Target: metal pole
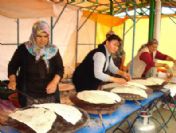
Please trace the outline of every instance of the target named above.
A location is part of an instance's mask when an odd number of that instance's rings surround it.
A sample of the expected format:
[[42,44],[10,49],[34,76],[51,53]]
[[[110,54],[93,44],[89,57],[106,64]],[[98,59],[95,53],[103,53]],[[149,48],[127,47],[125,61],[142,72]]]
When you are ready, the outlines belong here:
[[136,25],[136,4],[134,4],[134,12],[133,25],[133,36],[132,49],[132,63],[130,67],[131,67],[130,71],[131,69],[130,73],[133,78],[133,68],[134,64],[133,66],[134,53],[135,43],[135,39]]
[[154,22],[155,8],[155,0],[151,0],[150,3],[150,10],[149,23],[149,32],[148,41],[151,41],[153,38],[154,26]]
[[126,33],[125,35],[126,25],[126,20],[123,25],[123,36],[122,47],[124,47],[124,43],[125,37]]
[[81,25],[82,26],[78,27],[78,30],[80,30],[88,20],[92,15],[98,6],[97,5],[94,9],[89,15],[86,19]]
[[113,0],[110,0],[110,15],[114,15],[114,9],[113,4]]
[[[113,17],[114,13],[113,0],[110,0],[110,15],[112,15]],[[112,27],[109,29],[112,30]]]
[[[133,24],[132,26],[128,28],[128,30],[124,33],[126,34],[133,28]],[[138,23],[142,18],[143,17],[136,19],[136,23]]]
[[54,29],[54,28],[62,15],[67,6],[67,4],[65,4],[62,10],[58,16],[54,24],[53,25],[52,29]]
[[76,38],[75,51],[75,69],[77,67],[77,63],[78,51],[78,37],[79,33],[78,35],[79,31],[79,26],[78,28],[79,24],[79,8],[77,11],[77,18],[76,31]]
[[94,42],[94,48],[96,48],[96,44],[97,34],[97,22],[95,22],[95,29]]
[[176,24],[176,23],[172,17],[168,16],[171,21],[175,24]]
[[18,17],[17,22],[17,44],[19,47],[20,41],[20,21]]
[[[134,19],[128,14],[128,10],[127,9],[129,8],[126,8],[125,12],[126,10],[126,16],[127,16],[132,20]],[[133,24],[132,26],[128,28],[129,29],[125,32],[125,36],[133,27]],[[136,19],[136,23],[139,22],[140,18],[141,20],[142,18],[143,17]],[[145,15],[148,10],[142,12],[144,13]],[[134,5],[134,2],[133,3]],[[127,5],[126,4],[126,6],[127,6]]]
[[53,17],[51,17],[50,20],[50,26],[51,24],[50,28],[51,32],[50,41],[52,45],[53,43],[53,27],[52,29],[53,25]]

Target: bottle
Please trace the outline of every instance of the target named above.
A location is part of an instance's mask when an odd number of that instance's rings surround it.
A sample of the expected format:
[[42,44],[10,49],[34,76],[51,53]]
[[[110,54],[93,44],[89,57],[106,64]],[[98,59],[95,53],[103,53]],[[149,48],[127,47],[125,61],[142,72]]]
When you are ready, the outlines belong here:
[[139,118],[137,120],[134,125],[134,129],[135,133],[157,133],[156,130],[156,126],[154,122],[150,119],[152,115],[145,111],[142,111]]

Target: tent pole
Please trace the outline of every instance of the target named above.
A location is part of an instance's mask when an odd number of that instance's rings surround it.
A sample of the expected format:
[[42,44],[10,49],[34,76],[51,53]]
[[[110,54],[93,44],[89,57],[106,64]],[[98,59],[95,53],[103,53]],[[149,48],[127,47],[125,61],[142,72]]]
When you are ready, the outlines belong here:
[[133,67],[134,67],[133,63],[134,53],[135,44],[135,40],[136,26],[136,10],[137,6],[136,8],[136,3],[132,3],[134,4],[134,11],[133,24],[133,36],[132,49],[132,63],[130,67],[131,67],[130,71],[131,69],[130,73],[133,78]]
[[125,34],[126,26],[126,20],[123,25],[123,38],[121,39],[123,39],[122,43],[122,47],[124,47],[124,43],[126,32]]
[[[94,12],[98,6],[96,6],[93,11],[93,12],[90,13],[88,17],[87,17],[85,21],[83,21],[82,25],[81,23],[79,27],[79,10],[81,9],[80,7],[77,11],[77,18],[76,31],[76,41],[75,54],[75,68],[76,68],[78,60],[78,42],[79,34],[78,34],[80,29],[81,29],[91,16]],[[96,42],[95,43],[96,45]]]
[[114,15],[114,9],[113,4],[113,0],[110,0],[110,15]]
[[[126,35],[133,27],[133,25],[131,25],[125,33]],[[142,17],[137,19],[136,20],[136,25],[142,18]]]
[[171,21],[175,24],[176,24],[176,23],[173,18],[174,17],[168,16]]
[[149,22],[149,32],[148,41],[151,41],[153,38],[154,26],[154,22],[155,8],[155,0],[151,0],[150,3],[150,9]]
[[[109,0],[110,2],[110,15],[112,15],[113,17],[114,13],[113,0]],[[110,30],[114,29],[112,28],[111,26]]]
[[98,6],[96,6],[93,11],[94,12],[91,12],[87,18],[86,17],[85,22],[84,20],[80,26],[79,28],[78,26],[78,30],[80,30],[88,20],[92,15],[95,11]]
[[[133,28],[133,24],[132,27],[131,25],[125,33],[126,34]],[[136,24],[143,18],[141,17],[142,18],[137,18],[136,20]],[[144,11],[143,10],[142,8],[141,10],[145,15],[148,10]],[[128,14],[125,15],[130,16]],[[133,19],[131,17],[128,18]],[[127,14],[127,11],[126,12]]]
[[78,35],[79,29],[78,25],[79,27],[79,8],[77,11],[77,17],[76,30],[76,38],[75,51],[75,69],[77,67],[77,63],[78,59],[77,60],[78,56],[78,37],[79,33]]
[[19,47],[20,41],[20,21],[18,17],[17,22],[17,44]]
[[154,38],[158,40],[159,42],[160,33],[161,19],[161,1],[160,0],[156,0],[156,4],[155,11],[156,11],[154,25]]
[[54,28],[58,22],[63,13],[67,6],[67,4],[65,4],[62,10],[58,16],[54,24],[53,25],[52,29],[54,29]]
[[97,22],[95,22],[95,28],[94,41],[94,50],[96,48],[96,44],[97,34]]
[[50,23],[51,27],[50,25],[51,34],[50,39],[52,45],[53,43],[53,27],[52,29],[53,25],[53,17],[50,18]]

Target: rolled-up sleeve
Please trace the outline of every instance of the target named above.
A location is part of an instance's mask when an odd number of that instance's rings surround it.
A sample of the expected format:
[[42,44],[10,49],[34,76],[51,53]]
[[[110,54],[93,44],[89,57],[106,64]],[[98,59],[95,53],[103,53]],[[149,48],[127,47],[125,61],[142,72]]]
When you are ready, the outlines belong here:
[[156,53],[156,59],[165,60],[167,59],[165,58],[169,57],[167,55],[162,53],[158,51]]
[[64,72],[63,61],[59,52],[59,49],[58,51],[54,58],[55,58],[55,73],[58,74],[62,79]]
[[119,69],[117,68],[119,67],[116,67],[113,60],[112,59],[111,57],[110,59],[110,63],[108,68],[111,73],[116,74]]
[[94,63],[94,74],[95,78],[99,79],[100,80],[105,82],[110,81],[110,75],[104,73],[103,71],[104,65],[106,61],[106,59],[103,53],[99,52],[96,52],[93,57]]

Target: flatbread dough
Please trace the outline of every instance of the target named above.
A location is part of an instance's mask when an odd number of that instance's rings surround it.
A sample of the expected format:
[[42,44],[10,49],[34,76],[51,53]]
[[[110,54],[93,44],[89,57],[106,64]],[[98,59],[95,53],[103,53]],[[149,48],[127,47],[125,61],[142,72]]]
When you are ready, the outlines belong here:
[[53,111],[47,109],[41,108],[28,108],[30,109],[20,110],[19,110],[15,112],[10,114],[9,117],[25,124],[35,131],[37,133],[47,133],[51,128],[53,124],[54,123],[57,116],[56,115]]
[[113,104],[121,101],[120,95],[119,97],[118,95],[111,92],[102,91],[98,90],[92,90],[90,91],[83,91],[78,93],[77,96],[79,99],[90,103],[97,104]]
[[144,85],[139,83],[132,82],[128,81],[130,82],[127,82],[127,85],[137,87],[135,88],[139,88],[145,90],[148,88]]
[[107,89],[111,89],[116,87],[123,86],[118,84],[119,83],[107,83],[109,84],[102,85],[102,89],[104,90]]
[[152,78],[142,79],[137,79],[129,81],[132,82],[140,84],[147,86],[158,85],[162,85],[163,84],[165,80],[163,79],[151,77]]
[[36,104],[32,106],[37,107],[42,107],[50,110],[54,112],[60,116],[68,122],[69,122],[74,125],[80,120],[81,120],[82,116],[82,113],[76,108],[72,106],[63,104],[47,103],[49,104]]
[[121,85],[117,83],[110,83],[102,86],[102,89],[106,90],[104,89],[110,89],[118,87],[133,87],[140,88],[146,90],[147,88],[145,85],[131,81],[130,81],[128,82],[126,83],[128,84]]
[[111,90],[111,92],[119,94],[118,93],[132,94],[138,95],[144,98],[147,98],[148,96],[146,92],[145,91],[145,90],[138,88],[132,87],[128,88],[130,87],[124,87],[126,86],[122,87],[117,87]]

